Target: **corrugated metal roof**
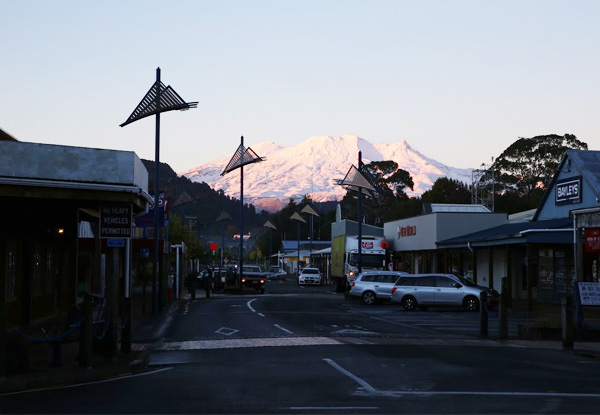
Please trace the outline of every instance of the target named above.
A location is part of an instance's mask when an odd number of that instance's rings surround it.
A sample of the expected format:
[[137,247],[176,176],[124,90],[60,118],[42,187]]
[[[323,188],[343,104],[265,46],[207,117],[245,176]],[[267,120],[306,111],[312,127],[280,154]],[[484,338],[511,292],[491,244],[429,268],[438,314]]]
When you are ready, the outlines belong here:
[[458,212],[481,213],[490,213],[490,210],[486,207],[482,205],[470,204],[446,204],[424,203],[423,206],[423,213],[450,212]]
[[[501,241],[513,238],[522,238],[524,234],[522,232],[530,230],[558,230],[572,227],[573,222],[571,218],[562,218],[543,221],[523,222],[511,223],[488,229],[437,242],[438,246],[458,245],[470,243],[497,241]],[[534,238],[534,232],[527,236],[527,240]],[[572,241],[572,235],[568,235],[567,239]],[[547,235],[548,239],[551,236]]]

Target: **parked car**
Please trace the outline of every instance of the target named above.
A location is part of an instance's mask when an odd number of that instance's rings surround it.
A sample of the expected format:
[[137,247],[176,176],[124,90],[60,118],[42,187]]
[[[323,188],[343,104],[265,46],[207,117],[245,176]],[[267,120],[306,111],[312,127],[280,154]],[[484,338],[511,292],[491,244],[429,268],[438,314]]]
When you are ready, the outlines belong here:
[[302,269],[298,278],[298,284],[301,285],[308,284],[317,285],[321,285],[321,274],[318,268],[312,268],[308,267],[303,269]]
[[355,280],[351,282],[350,295],[362,298],[363,302],[368,305],[371,305],[375,303],[379,300],[385,300],[391,298],[392,289],[399,278],[410,275],[404,272],[392,271],[365,271],[357,276]]
[[467,279],[450,274],[420,274],[399,279],[392,289],[391,301],[402,304],[405,310],[413,310],[433,305],[454,306],[460,306],[469,311],[478,311],[480,308],[480,296],[483,291],[487,292],[490,306],[493,307],[498,301],[499,293],[495,290],[478,285]]
[[266,275],[268,280],[284,280],[287,274],[285,270],[284,270],[279,266],[271,266],[267,272]]

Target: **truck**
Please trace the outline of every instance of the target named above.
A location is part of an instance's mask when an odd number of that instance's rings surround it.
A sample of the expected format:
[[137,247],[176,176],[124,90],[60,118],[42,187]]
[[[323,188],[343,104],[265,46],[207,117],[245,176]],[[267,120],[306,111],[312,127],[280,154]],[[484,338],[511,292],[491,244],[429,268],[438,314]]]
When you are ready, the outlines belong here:
[[[357,234],[350,235],[341,234],[336,236],[332,235],[331,268],[331,277],[336,283],[336,291],[341,292],[346,291],[355,278],[358,271],[358,249],[359,239]],[[383,236],[379,236],[363,235],[361,239],[361,256],[362,270],[386,270],[388,257],[386,249],[387,243]]]

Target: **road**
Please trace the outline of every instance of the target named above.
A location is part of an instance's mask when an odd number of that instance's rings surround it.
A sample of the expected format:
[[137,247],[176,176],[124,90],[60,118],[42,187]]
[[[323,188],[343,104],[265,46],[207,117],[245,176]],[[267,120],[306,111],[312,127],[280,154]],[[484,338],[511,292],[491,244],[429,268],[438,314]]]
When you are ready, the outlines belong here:
[[[269,282],[265,295],[216,296],[183,302],[160,342],[135,345],[149,350],[146,372],[89,384],[0,396],[0,407],[3,413],[275,413],[309,414],[456,413],[597,413],[600,403],[599,360],[559,350],[524,347],[494,340],[490,329],[490,339],[481,339],[478,334],[478,314],[449,309],[407,312],[392,304],[365,306],[359,301],[350,300],[326,287],[298,287],[292,282]],[[511,333],[519,322],[513,320]]]

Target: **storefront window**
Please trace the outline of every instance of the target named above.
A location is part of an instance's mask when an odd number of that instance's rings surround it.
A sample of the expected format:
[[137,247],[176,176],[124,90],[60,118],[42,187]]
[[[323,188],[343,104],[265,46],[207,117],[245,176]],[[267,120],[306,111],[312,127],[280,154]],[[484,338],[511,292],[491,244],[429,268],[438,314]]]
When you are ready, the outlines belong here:
[[554,260],[553,251],[550,249],[539,249],[539,286],[541,291],[554,291],[555,280],[554,269]]

